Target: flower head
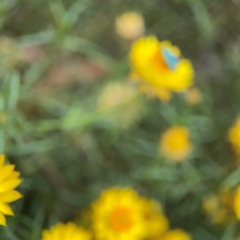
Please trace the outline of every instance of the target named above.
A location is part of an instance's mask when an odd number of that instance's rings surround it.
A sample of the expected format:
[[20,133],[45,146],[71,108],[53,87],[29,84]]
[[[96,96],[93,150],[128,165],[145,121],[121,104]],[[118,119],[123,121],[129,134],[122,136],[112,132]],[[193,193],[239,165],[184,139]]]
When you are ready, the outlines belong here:
[[98,101],[98,110],[106,113],[105,121],[112,123],[113,125],[117,125],[123,128],[127,128],[133,125],[137,121],[139,120],[142,114],[144,108],[142,102],[137,99],[138,93],[135,89],[128,85],[123,83],[117,82],[110,82],[103,88],[100,94]]
[[190,61],[186,59],[181,58],[181,54],[179,48],[173,46],[170,42],[166,41],[159,42],[156,37],[152,36],[147,37],[143,37],[135,42],[132,47],[130,54],[130,58],[133,72],[141,78],[141,80],[147,83],[156,89],[161,88],[174,91],[182,91],[191,86],[193,81],[194,71]]
[[144,198],[142,198],[142,205],[143,217],[145,222],[146,232],[146,238],[156,238],[161,235],[165,233],[168,229],[168,221],[166,217],[162,212],[161,206],[154,201],[148,200]]
[[232,191],[230,190],[222,190],[219,194],[215,195],[211,195],[205,198],[203,202],[203,209],[206,214],[209,215],[213,223],[217,224],[222,223],[226,225],[228,225],[234,222],[235,221],[235,217],[233,215],[234,199],[234,195]]
[[165,234],[162,236],[161,236],[159,240],[190,240],[192,239],[190,235],[180,229],[176,229],[176,230],[169,231]]
[[192,88],[188,90],[185,94],[185,99],[188,104],[192,105],[199,104],[197,103],[201,102],[202,98],[202,94],[200,90],[197,88]]
[[189,138],[190,137],[189,130],[185,127],[177,126],[173,126],[166,130],[161,136],[159,150],[160,154],[164,156],[170,160],[178,162],[184,161],[191,151],[192,147],[192,145]]
[[91,237],[90,233],[77,226],[76,224],[70,222],[70,223],[65,224],[63,223],[59,223],[51,228],[50,230],[45,230],[43,231],[41,240],[84,240],[90,240],[91,238]]
[[0,39],[0,72],[3,72],[14,67],[19,63],[20,59],[20,52],[18,47],[15,41],[11,38],[7,36],[1,36]]
[[117,17],[115,24],[116,31],[119,36],[128,40],[134,40],[139,37],[144,33],[145,29],[144,20],[141,14],[140,14],[136,12],[127,12]]
[[235,151],[238,156],[240,155],[240,116],[236,121],[234,125],[230,128],[228,135],[228,138],[231,144],[232,144]]
[[100,197],[93,205],[93,229],[97,239],[102,240],[123,240],[127,239],[132,240],[139,239],[145,236],[145,229],[144,220],[142,216],[142,204],[140,198],[132,189],[128,188],[113,188],[106,191],[102,193]]
[[0,155],[0,225],[2,225],[6,226],[6,220],[4,215],[11,215],[13,216],[14,214],[12,210],[8,204],[9,203],[13,202],[21,198],[22,196],[19,192],[14,190],[16,187],[20,185],[21,181],[18,177],[19,177],[20,173],[16,171],[14,171],[14,165],[9,165],[11,164],[4,165],[5,157],[4,155]]

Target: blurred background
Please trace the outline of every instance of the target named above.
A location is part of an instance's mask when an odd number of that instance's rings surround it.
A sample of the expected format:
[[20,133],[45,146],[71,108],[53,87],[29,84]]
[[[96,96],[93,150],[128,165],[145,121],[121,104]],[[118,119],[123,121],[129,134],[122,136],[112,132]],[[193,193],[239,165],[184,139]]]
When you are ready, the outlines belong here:
[[[173,228],[182,228],[187,231],[197,240],[232,240],[240,227],[236,224],[213,224],[202,208],[203,201],[207,196],[217,194],[222,189],[233,189],[240,180],[240,170],[227,138],[228,130],[238,116],[240,105],[240,0],[234,0],[147,0],[104,0],[0,0],[0,151],[6,155],[9,162],[15,165],[24,181],[19,188],[24,197],[12,205],[16,216],[8,219],[8,228],[0,228],[0,239],[5,240],[39,240],[43,228],[47,228],[58,221],[82,221],[81,215],[98,196],[102,190],[116,186],[131,186],[142,195],[160,202]],[[145,35],[156,35],[159,40],[168,40],[180,48],[184,56],[192,61],[195,71],[195,86],[200,92],[202,100],[190,105],[182,93],[174,95],[169,102],[149,98],[140,92],[129,79],[131,69],[128,56],[133,38],[117,29],[116,22],[120,15],[133,10],[141,15],[145,23]],[[169,162],[158,153],[160,135],[169,127],[176,124],[187,126],[191,133],[191,139],[194,149],[188,160],[180,164]]]

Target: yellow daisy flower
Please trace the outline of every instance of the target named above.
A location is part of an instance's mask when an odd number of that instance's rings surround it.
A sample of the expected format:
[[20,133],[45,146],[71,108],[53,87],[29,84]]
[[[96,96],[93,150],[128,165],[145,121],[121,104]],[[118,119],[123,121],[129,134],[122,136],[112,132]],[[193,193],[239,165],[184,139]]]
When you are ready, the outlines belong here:
[[75,224],[71,222],[66,224],[62,223],[59,223],[51,228],[50,230],[45,230],[43,231],[41,240],[90,240],[91,238],[91,236],[89,232],[79,227]]
[[9,165],[11,164],[4,165],[5,157],[4,155],[0,155],[0,225],[2,225],[6,226],[6,219],[4,215],[9,215],[13,216],[14,214],[11,208],[8,204],[21,198],[22,196],[19,192],[14,190],[17,186],[19,186],[22,181],[18,178],[20,174],[20,173],[16,171],[14,171],[14,165]]
[[201,91],[197,88],[192,88],[188,90],[185,94],[185,101],[190,105],[194,105],[200,103],[202,100],[202,95]]
[[162,135],[160,140],[159,153],[164,156],[170,160],[174,161],[179,162],[186,160],[187,156],[188,156],[192,149],[192,145],[189,138],[190,137],[189,130],[185,127],[177,126],[173,126],[166,130]]
[[159,42],[156,37],[152,36],[147,37],[143,37],[135,42],[132,46],[130,53],[130,58],[134,75],[138,75],[141,79],[149,84],[156,89],[161,88],[173,91],[181,91],[191,86],[193,82],[194,72],[191,62],[189,60],[181,58],[181,54],[179,48],[173,46],[170,42],[166,41]]
[[145,28],[144,20],[142,16],[142,15],[136,12],[127,12],[117,17],[115,24],[115,28],[118,35],[128,40],[134,40],[144,34]]
[[20,59],[20,51],[14,39],[7,36],[1,36],[0,39],[0,57],[1,55],[0,62],[0,72],[1,72],[5,71],[14,67],[19,63]]
[[104,240],[123,240],[127,239],[132,240],[138,240],[144,237],[146,229],[144,224],[144,220],[142,216],[142,203],[139,197],[132,189],[128,188],[120,189],[122,188],[113,188],[106,191],[102,193],[100,197],[92,206],[93,210],[93,230],[97,239]]
[[240,187],[238,187],[235,194],[234,203],[234,209],[237,219],[240,220]]
[[211,219],[214,224],[218,224],[222,223],[223,224],[228,225],[234,222],[235,218],[233,213],[234,203],[234,193],[230,190],[224,190],[219,193],[220,194],[215,195],[211,195],[205,198],[203,202],[203,209],[206,214],[210,216]]
[[230,129],[228,134],[228,138],[231,144],[232,144],[235,151],[238,156],[240,155],[240,117],[238,117],[238,118],[234,124]]
[[161,206],[154,201],[148,200],[144,198],[142,198],[142,205],[143,217],[145,222],[146,232],[146,236],[144,237],[153,239],[163,234],[168,230],[168,221],[165,215],[163,215],[161,208]]
[[159,238],[159,240],[190,240],[192,239],[190,235],[180,229],[176,229],[176,230],[169,231]]

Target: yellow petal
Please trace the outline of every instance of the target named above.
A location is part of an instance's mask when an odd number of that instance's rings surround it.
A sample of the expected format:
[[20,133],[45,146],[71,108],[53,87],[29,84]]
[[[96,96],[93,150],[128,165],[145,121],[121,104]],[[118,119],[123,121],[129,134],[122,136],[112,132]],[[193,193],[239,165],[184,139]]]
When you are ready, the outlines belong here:
[[163,236],[161,239],[162,240],[192,240],[191,236],[182,230],[181,229],[177,229],[175,230],[169,231],[165,234]]
[[14,214],[10,206],[4,203],[0,202],[0,213],[3,213],[5,215],[9,215],[13,216]]
[[18,191],[12,190],[12,191],[1,193],[0,192],[0,196],[1,202],[7,203],[15,201],[21,198],[22,196]]
[[240,218],[240,187],[238,187],[235,194],[234,203],[234,210],[236,214],[237,219],[239,220]]
[[1,173],[0,178],[0,182],[1,182],[8,178],[9,176],[13,171],[15,166],[13,165],[5,165],[2,170]]
[[15,171],[11,173],[8,178],[18,178],[20,176],[20,172]]
[[5,192],[12,190],[18,186],[19,186],[22,181],[23,180],[17,179],[11,179],[11,180],[3,182],[4,183],[0,184],[0,193]]
[[0,225],[6,226],[6,219],[2,213],[0,213]]

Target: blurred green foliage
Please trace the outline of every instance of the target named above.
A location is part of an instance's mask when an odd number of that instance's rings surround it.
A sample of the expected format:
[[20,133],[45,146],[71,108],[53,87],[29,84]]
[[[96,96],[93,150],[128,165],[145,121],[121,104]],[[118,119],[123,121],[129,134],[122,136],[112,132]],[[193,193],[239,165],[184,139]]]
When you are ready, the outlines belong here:
[[[236,186],[240,181],[240,174],[227,140],[227,131],[239,113],[240,103],[239,65],[240,61],[240,34],[239,13],[240,1],[209,0],[107,0],[103,1],[91,0],[0,0],[0,7],[0,127],[0,149],[21,173],[24,182],[19,189],[24,195],[23,199],[13,204],[17,216],[8,219],[8,228],[0,228],[0,240],[40,240],[41,229],[48,227],[58,221],[72,220],[76,214],[88,206],[99,194],[103,189],[114,186],[132,186],[140,193],[161,202],[174,228],[182,228],[191,233],[194,240],[231,240],[239,228],[237,224],[229,226],[213,226],[207,217],[202,212],[202,201],[205,195],[216,192],[222,187],[229,188]],[[132,10],[140,12],[145,17],[147,34],[154,34],[160,39],[168,39],[181,48],[183,55],[192,60],[196,73],[196,84],[203,93],[203,101],[198,106],[187,106],[180,94],[176,95],[170,103],[164,103],[141,96],[133,101],[141,101],[145,109],[141,114],[141,119],[130,127],[125,129],[105,121],[109,113],[100,112],[96,109],[98,97],[102,88],[108,81],[126,81],[130,70],[127,57],[131,45],[114,33],[114,21],[119,14]],[[190,128],[194,151],[189,160],[181,164],[172,164],[159,157],[157,153],[159,138],[162,131],[172,124],[184,124]]]

